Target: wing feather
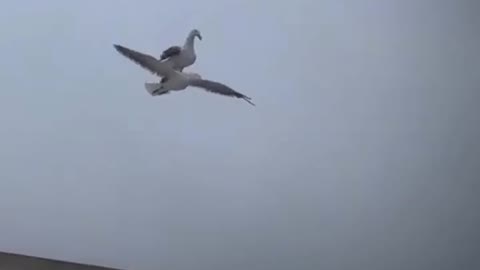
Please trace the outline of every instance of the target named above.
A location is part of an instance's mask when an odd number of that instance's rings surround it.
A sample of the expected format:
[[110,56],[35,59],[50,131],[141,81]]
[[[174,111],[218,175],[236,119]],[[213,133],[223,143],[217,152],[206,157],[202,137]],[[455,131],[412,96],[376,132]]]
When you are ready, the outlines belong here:
[[158,75],[161,77],[165,77],[170,75],[175,71],[171,67],[161,62],[157,59],[150,55],[139,52],[125,47],[120,45],[114,44],[114,48],[121,54],[137,64],[153,73]]
[[210,92],[222,95],[234,97],[243,99],[252,105],[255,106],[255,105],[252,101],[251,103],[251,98],[245,95],[234,90],[228,86],[224,84],[217,82],[209,80],[200,79],[190,80],[190,85],[196,87],[198,87]]
[[178,46],[172,46],[162,52],[160,60],[162,60],[161,61],[166,59],[180,54],[182,50],[182,48]]

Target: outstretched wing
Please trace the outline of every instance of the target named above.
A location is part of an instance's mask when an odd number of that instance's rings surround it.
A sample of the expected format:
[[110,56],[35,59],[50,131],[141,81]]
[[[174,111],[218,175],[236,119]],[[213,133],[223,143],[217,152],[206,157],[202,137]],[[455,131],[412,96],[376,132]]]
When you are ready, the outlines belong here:
[[170,75],[175,71],[169,66],[150,55],[139,52],[125,47],[120,45],[114,44],[114,48],[121,54],[137,64],[153,73],[158,75],[161,77],[166,77]]
[[223,84],[218,82],[208,80],[198,79],[192,79],[194,80],[190,80],[190,85],[196,87],[202,88],[207,91],[214,93],[243,99],[252,105],[255,106],[255,104],[251,102],[251,98],[242,94]]
[[179,46],[172,46],[162,52],[160,60],[162,61],[166,59],[180,54],[182,50],[183,49]]

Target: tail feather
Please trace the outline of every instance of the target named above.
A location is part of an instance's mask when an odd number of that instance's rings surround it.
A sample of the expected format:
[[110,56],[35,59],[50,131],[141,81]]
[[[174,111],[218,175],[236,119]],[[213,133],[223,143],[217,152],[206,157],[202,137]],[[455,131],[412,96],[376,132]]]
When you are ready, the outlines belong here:
[[155,94],[153,92],[161,87],[161,84],[159,83],[150,83],[146,82],[145,84],[145,88],[150,95],[154,96]]

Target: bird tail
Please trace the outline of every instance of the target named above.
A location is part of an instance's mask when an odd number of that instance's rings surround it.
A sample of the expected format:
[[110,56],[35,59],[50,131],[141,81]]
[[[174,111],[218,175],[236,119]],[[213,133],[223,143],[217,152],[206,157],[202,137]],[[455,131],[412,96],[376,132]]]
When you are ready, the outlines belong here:
[[146,82],[145,84],[145,88],[148,92],[149,93],[153,96],[154,95],[153,92],[161,87],[161,84],[159,83],[150,83]]

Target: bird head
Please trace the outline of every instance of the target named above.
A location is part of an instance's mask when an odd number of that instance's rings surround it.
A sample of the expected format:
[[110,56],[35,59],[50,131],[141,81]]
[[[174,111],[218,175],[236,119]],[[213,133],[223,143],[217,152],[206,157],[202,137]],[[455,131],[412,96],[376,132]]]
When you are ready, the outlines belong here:
[[202,37],[200,31],[196,29],[193,29],[190,34],[193,36],[197,37],[199,40],[202,40]]

